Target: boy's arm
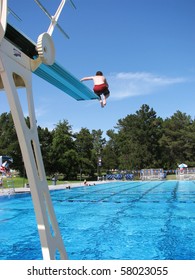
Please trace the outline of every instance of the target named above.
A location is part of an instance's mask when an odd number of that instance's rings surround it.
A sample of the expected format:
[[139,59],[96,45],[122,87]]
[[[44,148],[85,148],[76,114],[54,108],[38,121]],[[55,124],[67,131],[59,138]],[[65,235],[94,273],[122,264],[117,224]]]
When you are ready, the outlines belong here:
[[109,87],[108,83],[105,77],[105,84]]
[[93,80],[93,79],[92,75],[91,77],[85,77],[80,80],[82,83],[82,81]]

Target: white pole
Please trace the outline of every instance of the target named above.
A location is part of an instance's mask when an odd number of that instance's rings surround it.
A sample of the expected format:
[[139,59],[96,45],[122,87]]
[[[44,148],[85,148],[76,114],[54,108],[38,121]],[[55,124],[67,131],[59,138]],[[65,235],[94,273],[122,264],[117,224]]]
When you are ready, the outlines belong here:
[[54,16],[52,16],[52,20],[48,29],[47,33],[48,33],[51,37],[54,30],[55,26],[57,23],[59,17],[66,2],[66,0],[62,0]]
[[0,0],[0,43],[4,37],[5,31],[6,31],[7,19],[7,0]]

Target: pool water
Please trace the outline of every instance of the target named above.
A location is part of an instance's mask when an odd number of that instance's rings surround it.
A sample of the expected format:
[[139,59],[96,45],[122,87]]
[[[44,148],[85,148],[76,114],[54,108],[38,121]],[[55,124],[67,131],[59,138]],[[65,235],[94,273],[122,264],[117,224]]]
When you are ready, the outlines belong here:
[[[142,182],[138,181],[136,182],[118,182],[102,184],[88,187],[81,187],[50,192],[62,236],[69,259],[82,260],[195,260],[195,181],[162,181]],[[1,242],[0,251],[0,259],[8,260],[12,259],[16,260],[20,259],[23,260],[42,259],[41,249],[33,207],[30,194],[21,194],[0,198],[0,238]]]

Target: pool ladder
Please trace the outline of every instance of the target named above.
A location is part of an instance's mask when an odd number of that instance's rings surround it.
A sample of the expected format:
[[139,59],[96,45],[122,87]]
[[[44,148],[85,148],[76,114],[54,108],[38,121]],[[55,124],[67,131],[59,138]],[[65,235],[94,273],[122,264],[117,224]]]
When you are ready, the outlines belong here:
[[12,194],[15,193],[15,189],[14,182],[11,178],[10,180],[7,180],[7,187],[9,190],[8,194]]

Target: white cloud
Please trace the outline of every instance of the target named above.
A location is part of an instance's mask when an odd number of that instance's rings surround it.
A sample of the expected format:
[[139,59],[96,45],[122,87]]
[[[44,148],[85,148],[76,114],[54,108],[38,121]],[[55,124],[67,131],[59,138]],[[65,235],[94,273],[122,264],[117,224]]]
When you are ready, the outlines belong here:
[[109,75],[107,78],[109,82],[110,87],[111,95],[113,99],[123,99],[129,97],[150,94],[155,91],[160,90],[162,87],[169,86],[176,84],[182,83],[186,81],[186,79],[181,77],[172,78],[164,76],[159,76],[151,73],[143,72],[130,72],[124,73],[126,72],[120,72],[122,73],[117,73]]
[[47,108],[44,107],[46,106],[40,106],[36,108],[35,109],[35,113],[37,118],[40,117],[44,116],[44,114],[45,116],[47,112]]

